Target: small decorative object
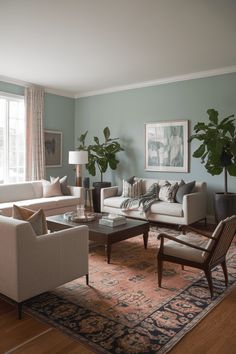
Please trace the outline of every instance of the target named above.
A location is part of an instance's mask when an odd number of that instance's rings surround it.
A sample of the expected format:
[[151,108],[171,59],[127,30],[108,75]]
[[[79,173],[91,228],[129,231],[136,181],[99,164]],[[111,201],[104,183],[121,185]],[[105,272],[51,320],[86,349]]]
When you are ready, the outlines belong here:
[[145,155],[145,169],[148,171],[158,171],[181,172],[188,172],[188,120],[178,121],[172,121],[166,122],[150,123],[146,124],[146,139],[145,146],[146,144]]
[[77,217],[80,218],[84,218],[85,216],[85,212],[84,214],[85,208],[83,204],[79,204],[77,207]]
[[87,189],[89,189],[90,185],[90,181],[89,177],[84,177],[83,180],[83,187]]
[[122,226],[120,225],[126,224],[126,217],[122,216],[123,215],[113,214],[109,214],[104,216],[99,220],[99,224],[111,227]]
[[66,212],[65,214],[64,212],[63,218],[64,216],[64,220],[69,221],[71,220],[74,214],[74,212]]
[[62,165],[62,132],[56,131],[46,130],[44,134],[45,142],[45,163],[46,167],[61,167]]
[[77,215],[73,215],[71,219],[72,222],[79,222],[77,223],[84,222],[82,223],[90,222],[96,220],[96,214],[92,213],[85,213],[83,217],[78,217]]
[[209,119],[209,123],[202,122],[198,122],[194,127],[195,134],[191,135],[188,142],[190,142],[195,139],[200,140],[200,145],[193,154],[193,157],[200,158],[206,169],[211,175],[219,175],[224,171],[224,192],[219,192],[215,193],[215,214],[217,222],[224,219],[229,216],[236,214],[236,193],[228,193],[228,174],[232,176],[236,176],[236,130],[234,114],[224,118],[220,122],[218,116],[218,111],[212,109],[208,109],[207,112]]

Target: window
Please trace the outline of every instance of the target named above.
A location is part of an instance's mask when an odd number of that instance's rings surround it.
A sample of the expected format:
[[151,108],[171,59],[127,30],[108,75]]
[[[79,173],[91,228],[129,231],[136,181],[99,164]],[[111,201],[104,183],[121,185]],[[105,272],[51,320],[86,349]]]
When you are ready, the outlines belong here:
[[0,183],[11,183],[23,181],[25,180],[25,146],[26,132],[24,98],[21,96],[12,95],[3,93],[0,92]]

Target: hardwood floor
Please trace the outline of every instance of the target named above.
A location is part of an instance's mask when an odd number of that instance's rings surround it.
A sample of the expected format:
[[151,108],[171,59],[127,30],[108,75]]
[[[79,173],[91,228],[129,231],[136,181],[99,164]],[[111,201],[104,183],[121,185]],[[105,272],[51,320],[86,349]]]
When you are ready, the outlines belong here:
[[[17,354],[75,354],[91,354],[95,352],[88,347],[76,341],[54,328],[24,313],[22,320],[18,320],[15,306],[5,301],[0,299],[0,354],[8,354],[12,353]],[[236,338],[235,334],[236,326],[236,287],[224,300],[201,321],[194,329],[184,336],[181,340],[169,353],[172,354],[232,354],[236,352]]]
[[[20,321],[16,319],[16,308],[4,301],[0,299],[0,353],[29,354],[46,354],[50,353],[57,354],[91,354],[95,352],[82,344],[75,341],[66,335],[44,323],[25,314]],[[180,354],[184,353],[193,354],[231,354],[235,353],[236,343],[235,328],[236,330],[236,297],[236,288],[213,310],[169,352],[171,354]]]

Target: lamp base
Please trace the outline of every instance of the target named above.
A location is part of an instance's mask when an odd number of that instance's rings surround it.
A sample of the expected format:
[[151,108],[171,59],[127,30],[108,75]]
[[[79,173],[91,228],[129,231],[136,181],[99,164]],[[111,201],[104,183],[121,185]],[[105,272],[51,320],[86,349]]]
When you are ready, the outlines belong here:
[[76,186],[78,187],[82,187],[82,177],[80,176],[76,176]]
[[77,166],[76,164],[76,186],[78,187],[82,187],[82,172],[81,174],[82,167],[79,163]]

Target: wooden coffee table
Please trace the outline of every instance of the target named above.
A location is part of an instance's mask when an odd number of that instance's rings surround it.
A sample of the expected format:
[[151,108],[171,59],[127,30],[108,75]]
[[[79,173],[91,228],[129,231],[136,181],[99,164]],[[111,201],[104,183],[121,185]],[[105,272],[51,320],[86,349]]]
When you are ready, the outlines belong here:
[[47,217],[48,227],[51,231],[56,231],[81,225],[82,224],[86,224],[89,229],[89,240],[105,245],[107,257],[107,262],[110,263],[111,256],[111,252],[112,244],[143,234],[144,248],[147,248],[148,239],[149,223],[146,221],[131,219],[127,218],[127,223],[121,226],[111,227],[99,224],[99,218],[101,218],[101,214],[96,216],[96,220],[84,223],[81,223],[70,221],[65,220],[63,214],[52,216]]

